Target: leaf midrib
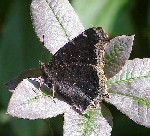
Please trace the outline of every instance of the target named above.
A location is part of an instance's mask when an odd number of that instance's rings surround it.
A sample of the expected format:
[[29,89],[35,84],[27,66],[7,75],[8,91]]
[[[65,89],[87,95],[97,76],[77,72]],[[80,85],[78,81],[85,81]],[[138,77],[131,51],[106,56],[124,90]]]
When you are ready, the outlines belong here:
[[[119,84],[128,82],[139,79],[146,78],[150,78],[150,75],[144,75],[146,76],[133,77],[122,80],[113,81],[115,80],[111,81],[108,80],[107,83],[108,88],[110,88],[115,85],[119,85]],[[110,78],[110,80],[111,80],[111,79]]]
[[124,94],[119,92],[115,92],[111,90],[110,92],[109,90],[109,94],[114,94],[115,96],[115,94],[123,96],[125,96],[132,99],[133,101],[134,99],[136,103],[137,102],[139,105],[144,106],[150,107],[150,102],[149,101],[144,99],[145,98],[140,98],[140,97],[127,94]]
[[67,32],[63,26],[63,25],[60,21],[58,16],[56,15],[54,10],[53,9],[47,1],[47,0],[46,1],[49,7],[52,11],[54,15],[56,18],[56,19],[58,22],[63,31],[65,35],[68,40],[69,41],[70,41],[69,34],[68,36]]

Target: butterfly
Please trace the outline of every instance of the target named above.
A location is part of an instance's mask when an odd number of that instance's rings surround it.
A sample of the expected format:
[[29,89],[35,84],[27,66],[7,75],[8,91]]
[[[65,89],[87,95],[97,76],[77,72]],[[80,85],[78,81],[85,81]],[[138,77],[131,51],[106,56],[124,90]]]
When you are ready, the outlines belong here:
[[104,45],[108,43],[109,43],[109,39],[107,35],[101,27],[96,27],[98,28],[90,28],[86,30],[70,41],[57,51],[53,56],[51,61],[47,64],[42,63],[40,64],[40,68],[44,82],[47,86],[53,90],[54,94],[56,93],[58,95],[64,99],[67,103],[71,105],[78,111],[83,112],[90,106],[95,106],[102,98],[103,97],[109,97],[109,95],[106,90],[106,78],[103,70],[104,64]]

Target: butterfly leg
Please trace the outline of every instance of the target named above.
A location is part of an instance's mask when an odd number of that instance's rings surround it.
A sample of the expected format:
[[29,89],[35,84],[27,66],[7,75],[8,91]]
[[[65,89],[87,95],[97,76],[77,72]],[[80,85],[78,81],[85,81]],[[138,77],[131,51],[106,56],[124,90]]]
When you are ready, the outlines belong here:
[[52,86],[52,98],[56,97],[55,96],[55,85],[53,81]]

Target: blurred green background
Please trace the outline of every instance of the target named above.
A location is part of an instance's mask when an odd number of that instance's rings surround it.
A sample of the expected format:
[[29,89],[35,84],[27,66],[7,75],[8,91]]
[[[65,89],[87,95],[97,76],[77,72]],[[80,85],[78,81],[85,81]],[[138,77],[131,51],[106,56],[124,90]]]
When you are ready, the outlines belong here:
[[[44,49],[36,36],[32,27],[30,16],[30,6],[31,0],[0,0],[0,136],[50,136],[50,130],[48,125],[44,121],[40,120],[31,121],[22,119],[15,118],[5,115],[7,107],[11,94],[8,90],[4,89],[3,84],[25,70],[32,68],[39,67],[39,60],[46,62],[49,60],[51,55]],[[150,57],[150,0],[83,0],[70,0],[73,6],[85,28],[88,28],[94,26],[102,26],[108,34],[112,37],[123,34],[130,35],[135,34],[135,38],[133,50],[130,59],[137,58],[141,58]],[[113,116],[114,125],[113,127],[112,136],[150,136],[150,129],[146,128],[135,123],[127,117],[121,113],[114,107],[106,104],[110,109]],[[59,115],[58,117],[50,119],[50,123],[54,132],[56,136],[62,135],[62,129],[63,117]]]

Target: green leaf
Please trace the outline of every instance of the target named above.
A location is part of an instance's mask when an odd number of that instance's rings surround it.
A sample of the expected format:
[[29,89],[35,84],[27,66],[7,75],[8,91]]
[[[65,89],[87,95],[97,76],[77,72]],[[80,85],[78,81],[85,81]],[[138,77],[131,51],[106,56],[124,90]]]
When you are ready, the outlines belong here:
[[[8,114],[14,117],[29,119],[42,119],[51,118],[56,116],[60,114],[64,114],[64,136],[76,136],[82,136],[80,135],[88,136],[93,134],[95,136],[100,136],[98,135],[105,136],[109,136],[111,135],[112,125],[112,116],[109,110],[102,104],[100,104],[100,106],[95,109],[88,109],[86,113],[87,115],[88,116],[79,115],[74,109],[73,111],[70,105],[69,105],[61,99],[56,96],[52,99],[49,95],[39,90],[39,83],[38,79],[32,79],[34,78],[30,79],[24,79],[15,89],[9,103],[7,111]],[[49,89],[46,90],[44,85],[40,88],[46,92],[51,90]]]
[[63,125],[64,131],[64,135],[67,136],[100,136],[110,136],[111,134],[112,126],[112,117],[110,112],[102,103],[99,108],[98,106],[96,109],[90,109],[86,111],[87,116],[80,115],[76,112],[73,110],[67,111],[64,115],[64,127]]
[[[41,82],[37,79],[33,79],[25,79],[20,83],[18,85],[13,92],[7,109],[7,113],[12,116],[14,117],[30,119],[44,119],[54,117],[60,114],[63,114],[66,109],[71,107],[67,104],[67,103],[59,99],[50,97],[48,94],[46,94],[40,90],[39,91],[39,82]],[[49,88],[45,88],[44,84],[43,86],[40,87],[40,88],[46,92],[50,92],[51,91]]]
[[32,0],[31,7],[32,19],[34,27],[38,37],[39,37],[41,42],[44,42],[44,46],[53,54],[55,53],[70,40],[79,35],[84,29],[81,23],[80,22],[78,17],[74,11],[68,0],[61,0],[57,1],[51,0]]
[[146,58],[144,59],[136,59],[127,61],[126,65],[123,68],[116,76],[108,80],[107,84],[108,86],[108,91],[110,94],[110,99],[106,100],[108,102],[116,106],[117,108],[118,109],[125,114],[130,118],[136,122],[147,127],[150,127],[150,80],[150,59]]
[[132,52],[132,47],[134,39],[134,35],[130,36],[129,36],[121,35],[123,36],[119,36],[112,39],[109,44],[106,44],[105,49],[105,56],[104,61],[105,59],[105,64],[104,69],[105,75],[108,79],[116,75],[122,68],[125,64],[126,60],[128,60],[130,56],[131,50]]

